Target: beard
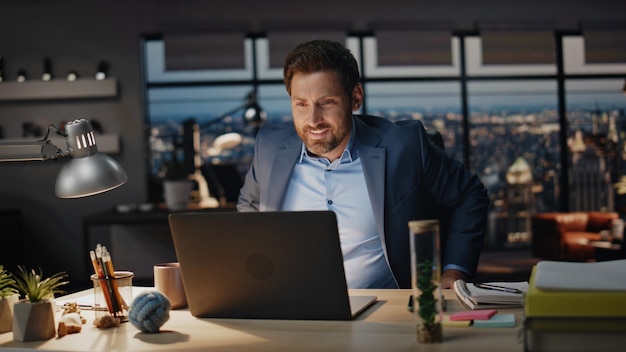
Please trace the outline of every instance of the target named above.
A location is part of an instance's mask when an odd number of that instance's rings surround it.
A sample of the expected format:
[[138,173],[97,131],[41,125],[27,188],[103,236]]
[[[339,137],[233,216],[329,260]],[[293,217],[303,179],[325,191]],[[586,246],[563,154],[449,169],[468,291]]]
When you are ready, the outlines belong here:
[[[316,155],[321,156],[330,152],[337,148],[345,139],[349,137],[351,126],[351,116],[347,116],[343,121],[334,128],[327,124],[323,123],[315,127],[307,126],[298,131],[298,134],[303,141],[308,151]],[[310,138],[310,130],[329,129],[330,135],[323,139],[316,139]]]

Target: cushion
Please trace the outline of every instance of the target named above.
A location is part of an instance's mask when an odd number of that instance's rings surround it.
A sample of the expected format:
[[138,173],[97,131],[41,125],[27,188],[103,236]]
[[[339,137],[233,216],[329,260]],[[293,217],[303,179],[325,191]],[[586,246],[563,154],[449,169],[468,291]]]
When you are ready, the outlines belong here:
[[618,213],[596,212],[589,212],[589,219],[587,225],[587,232],[598,232],[605,230],[611,230],[611,223],[613,219],[617,219],[620,215]]

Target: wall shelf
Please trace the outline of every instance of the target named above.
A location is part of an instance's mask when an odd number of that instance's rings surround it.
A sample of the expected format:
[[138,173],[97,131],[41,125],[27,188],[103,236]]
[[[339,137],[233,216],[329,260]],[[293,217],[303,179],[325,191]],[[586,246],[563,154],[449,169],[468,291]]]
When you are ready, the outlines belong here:
[[88,79],[80,79],[73,81],[58,79],[47,81],[4,82],[0,82],[0,101],[46,100],[67,99],[101,98],[110,97],[116,97],[118,93],[118,87],[117,80],[112,78],[102,80]]
[[[42,137],[33,137],[31,138],[14,138],[0,139],[0,159],[5,158],[9,158],[14,161],[17,156],[27,156],[31,157],[35,155],[40,156],[41,146],[35,145],[11,145],[11,143],[20,143],[37,141],[42,139]],[[117,134],[95,134],[98,152],[106,154],[119,154],[121,150],[121,145],[120,136]],[[67,148],[67,144],[65,137],[53,135],[49,138],[52,143],[59,148],[66,150]]]

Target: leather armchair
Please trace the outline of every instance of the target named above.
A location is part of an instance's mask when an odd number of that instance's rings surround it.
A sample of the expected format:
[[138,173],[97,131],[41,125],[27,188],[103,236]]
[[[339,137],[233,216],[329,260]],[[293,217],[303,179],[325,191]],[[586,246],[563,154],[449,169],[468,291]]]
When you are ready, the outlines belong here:
[[595,212],[557,212],[533,214],[531,218],[532,253],[534,257],[551,260],[574,261],[586,261],[595,259],[594,248],[585,244],[586,241],[601,240],[600,232],[604,230],[611,230],[611,220],[619,218],[619,214],[615,212]]

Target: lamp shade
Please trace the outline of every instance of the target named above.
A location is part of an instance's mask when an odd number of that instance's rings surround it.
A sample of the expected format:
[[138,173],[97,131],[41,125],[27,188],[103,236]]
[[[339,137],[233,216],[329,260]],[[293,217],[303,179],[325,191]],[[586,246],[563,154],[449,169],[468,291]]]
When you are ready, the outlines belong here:
[[87,120],[82,119],[70,122],[66,125],[67,133],[66,138],[71,158],[62,168],[57,177],[55,191],[58,198],[75,198],[93,195],[108,191],[124,184],[127,180],[127,175],[118,163],[109,156],[98,153],[93,129]]
[[127,175],[117,162],[110,157],[104,154],[96,154],[88,157],[78,158],[74,158],[68,161],[61,169],[57,177],[55,191],[58,198],[75,198],[93,195],[113,189],[124,184],[127,180]]

